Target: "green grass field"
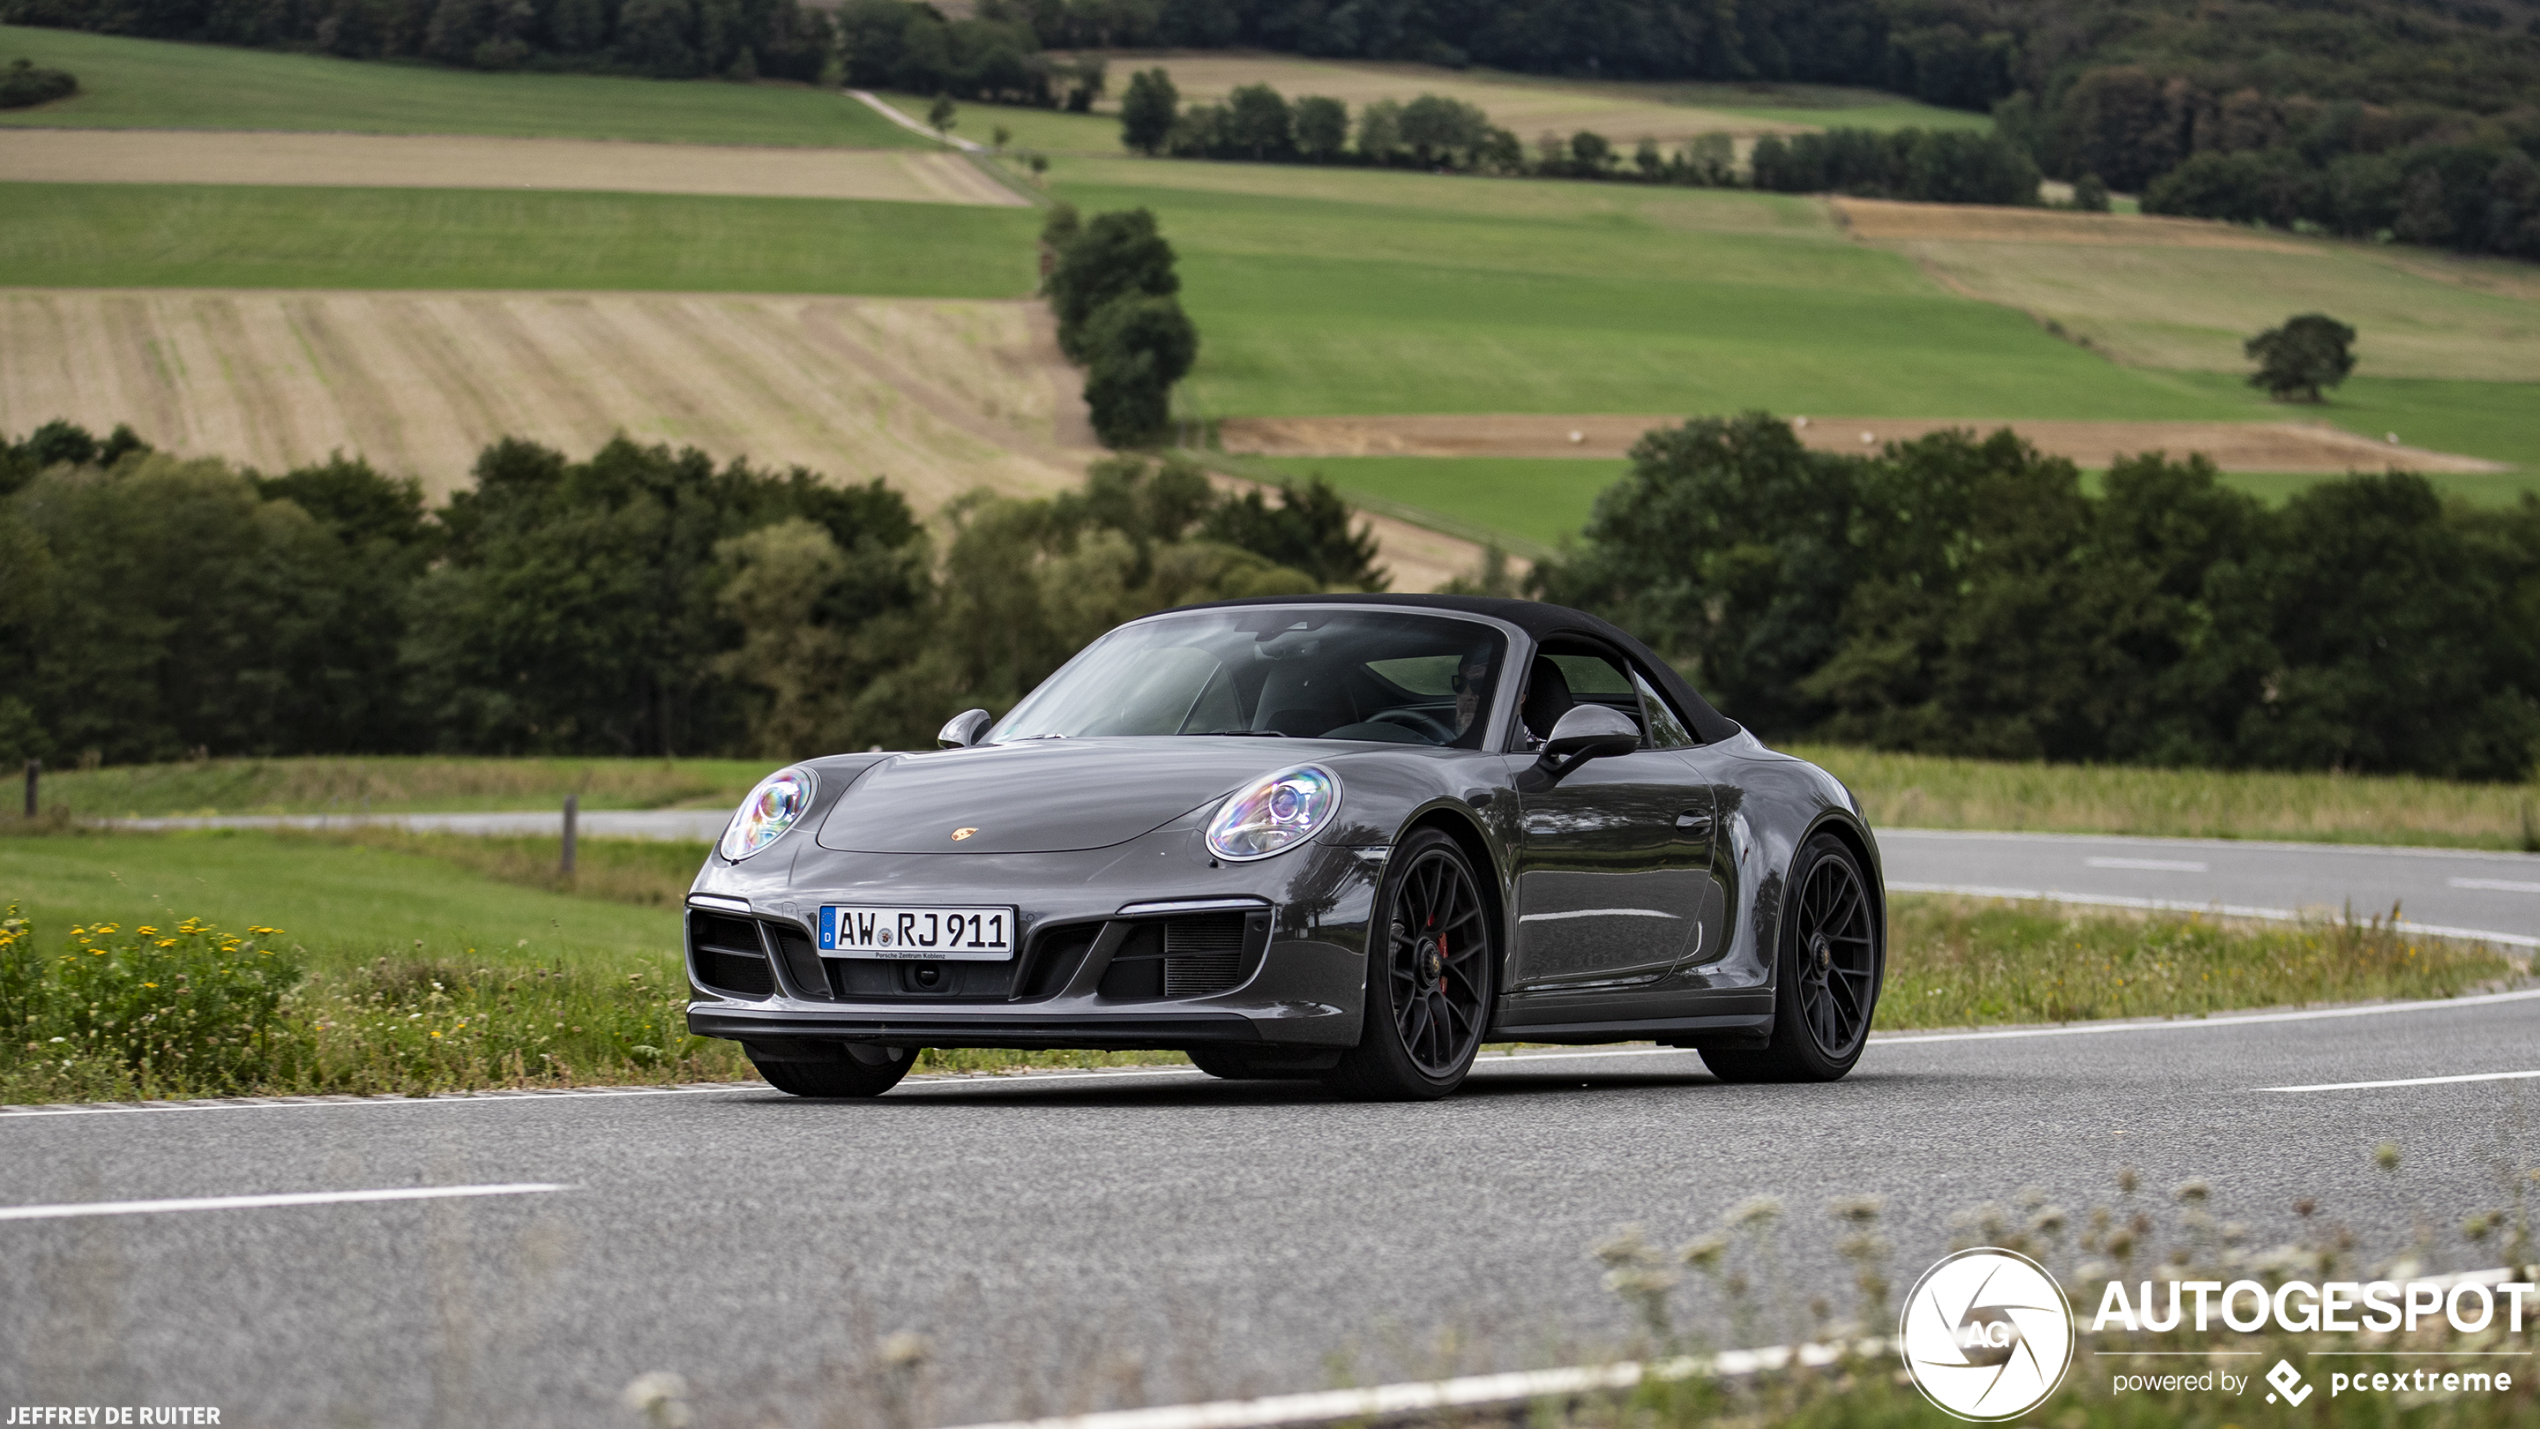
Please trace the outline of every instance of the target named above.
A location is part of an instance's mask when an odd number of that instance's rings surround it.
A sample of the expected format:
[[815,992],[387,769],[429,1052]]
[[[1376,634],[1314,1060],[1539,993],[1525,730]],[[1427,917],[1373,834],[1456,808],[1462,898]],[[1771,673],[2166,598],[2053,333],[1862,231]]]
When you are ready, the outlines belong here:
[[2270,404],[2233,373],[2174,373],[2172,378],[2216,397],[2249,403],[2251,419],[2324,421],[2375,440],[2395,430],[2408,445],[2471,455],[2517,466],[2517,471],[2499,474],[2437,476],[2436,483],[2468,495],[2506,500],[2527,490],[2540,491],[2540,384],[2388,378],[2358,375],[2331,391],[2320,406]]
[[[1901,754],[1838,746],[1800,745],[1791,749],[1845,779],[1881,826],[2074,832],[2524,849],[2540,838],[2540,789],[2528,784],[2473,784],[2407,777],[2066,765]],[[755,760],[539,759],[325,756],[183,762],[46,773],[42,787],[47,811],[66,805],[79,819],[148,815],[549,810],[576,791],[588,810],[733,806],[770,766]],[[441,847],[434,836],[382,835],[397,847]],[[1337,462],[1300,462],[1335,476],[1356,466]],[[9,847],[52,848],[55,842],[37,841]]]
[[1425,510],[1451,513],[1476,523],[1549,545],[1577,535],[1588,519],[1595,497],[1626,469],[1613,461],[1572,459],[1367,457],[1363,458],[1267,458],[1266,463],[1299,479],[1321,476],[1346,495],[1365,494]]
[[37,127],[306,130],[343,132],[571,137],[716,144],[882,148],[933,147],[933,141],[894,126],[852,99],[798,85],[658,81],[571,75],[498,74],[106,36],[42,28],[0,26],[0,64],[21,56],[75,73],[83,93],[39,108],[0,112],[0,125]]
[[79,818],[151,817],[220,814],[362,814],[553,810],[571,793],[587,811],[734,806],[773,765],[760,760],[683,760],[366,756],[220,759],[45,772],[40,797],[47,811],[63,807]]
[[314,970],[345,969],[385,955],[476,961],[492,966],[560,964],[577,972],[621,978],[630,970],[660,977],[680,948],[678,914],[672,909],[573,896],[498,881],[418,853],[263,832],[223,830],[164,835],[0,837],[0,902],[17,901],[39,924],[58,933],[75,923],[171,923],[192,915],[236,931],[259,923],[278,926],[310,952]]
[[590,193],[200,186],[0,184],[0,269],[11,283],[37,286],[418,289],[583,289],[827,293],[881,296],[1008,298],[1031,292],[1037,212],[1027,209],[851,201]]
[[1190,390],[1207,413],[1255,415],[1526,411],[1721,412],[1753,407],[1875,416],[1977,411],[2001,416],[2220,419],[2247,414],[2256,400],[2119,367],[2051,336],[2017,312],[1952,296],[1902,257],[1848,242],[1813,200],[1764,195],[1410,175],[1264,170],[1256,193],[1239,166],[1081,160],[1059,164],[1057,191],[1086,210],[1151,207],[1182,258],[1184,297],[1204,337]]

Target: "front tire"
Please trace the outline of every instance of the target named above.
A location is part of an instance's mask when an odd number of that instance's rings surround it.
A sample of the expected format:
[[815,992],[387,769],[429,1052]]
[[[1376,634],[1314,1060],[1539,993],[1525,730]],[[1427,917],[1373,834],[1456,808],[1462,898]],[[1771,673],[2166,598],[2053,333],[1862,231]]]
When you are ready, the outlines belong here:
[[1467,1076],[1489,1022],[1495,988],[1498,941],[1471,862],[1454,840],[1436,829],[1422,829],[1395,849],[1370,929],[1368,981],[1361,1038],[1326,1079],[1335,1089],[1368,1100],[1430,1100],[1452,1094]]
[[1776,977],[1775,1020],[1769,1045],[1761,1049],[1702,1049],[1701,1058],[1716,1077],[1725,1082],[1826,1082],[1844,1078],[1861,1056],[1883,979],[1885,940],[1865,874],[1849,847],[1831,833],[1820,833],[1804,844],[1792,862]]
[[[845,1049],[838,1060],[818,1062],[764,1059],[755,1051],[746,1052],[753,1066],[772,1087],[794,1096],[819,1099],[872,1098],[887,1092],[903,1079],[916,1060],[917,1048],[870,1049],[853,1047]],[[868,1061],[857,1053],[898,1053],[882,1061]]]

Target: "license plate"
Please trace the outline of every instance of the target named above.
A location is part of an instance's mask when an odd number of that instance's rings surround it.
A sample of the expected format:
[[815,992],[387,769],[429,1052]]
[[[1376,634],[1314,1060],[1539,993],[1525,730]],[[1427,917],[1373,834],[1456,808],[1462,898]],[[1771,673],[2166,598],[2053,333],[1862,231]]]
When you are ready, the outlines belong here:
[[937,906],[823,906],[819,915],[818,946],[822,955],[857,959],[1000,961],[1013,957],[1015,916],[1012,906]]

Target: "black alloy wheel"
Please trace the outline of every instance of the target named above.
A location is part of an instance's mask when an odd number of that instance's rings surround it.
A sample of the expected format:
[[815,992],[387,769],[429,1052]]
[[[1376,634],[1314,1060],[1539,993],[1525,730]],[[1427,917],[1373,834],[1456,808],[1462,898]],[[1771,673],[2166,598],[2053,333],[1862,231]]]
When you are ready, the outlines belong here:
[[753,1066],[771,1086],[792,1096],[823,1099],[876,1097],[896,1086],[914,1064],[920,1049],[849,1046],[833,1061],[804,1061],[763,1058],[754,1050],[745,1049]]
[[1497,948],[1491,919],[1469,860],[1453,839],[1433,828],[1416,832],[1394,851],[1370,937],[1370,964],[1364,1026],[1359,1044],[1343,1056],[1331,1080],[1343,1090],[1370,1099],[1429,1099],[1449,1095],[1467,1076],[1491,1017]]
[[1762,1049],[1704,1049],[1705,1064],[1724,1081],[1831,1081],[1848,1074],[1864,1048],[1883,977],[1884,934],[1861,866],[1847,846],[1830,834],[1818,834],[1797,853],[1786,890],[1783,948],[1777,971],[1776,1017],[1770,1045]]

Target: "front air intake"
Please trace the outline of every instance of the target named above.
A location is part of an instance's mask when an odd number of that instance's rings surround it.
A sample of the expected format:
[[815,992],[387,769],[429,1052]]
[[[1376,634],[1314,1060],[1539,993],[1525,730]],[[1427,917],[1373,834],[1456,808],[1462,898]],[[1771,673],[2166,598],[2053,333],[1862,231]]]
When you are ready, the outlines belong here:
[[773,996],[777,987],[754,921],[691,909],[688,918],[688,937],[692,975],[699,986],[709,990],[750,997]]
[[1167,998],[1210,996],[1233,988],[1240,979],[1245,939],[1245,915],[1239,911],[1173,918],[1163,926],[1163,991]]

